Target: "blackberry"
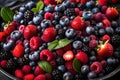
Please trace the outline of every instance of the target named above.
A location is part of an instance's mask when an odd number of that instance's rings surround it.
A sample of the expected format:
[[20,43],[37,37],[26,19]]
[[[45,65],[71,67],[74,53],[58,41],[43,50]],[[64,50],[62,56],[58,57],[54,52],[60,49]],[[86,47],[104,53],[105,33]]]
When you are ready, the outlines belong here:
[[0,53],[0,60],[7,60],[11,58],[12,57],[11,53],[1,50]]
[[63,15],[59,12],[55,12],[53,13],[54,17],[55,20],[59,20],[62,16]]
[[105,70],[106,74],[107,74],[113,71],[115,68],[110,65],[107,64],[104,70]]
[[63,58],[59,57],[56,59],[57,65],[64,65],[65,62]]
[[17,64],[15,60],[13,59],[11,59],[7,61],[6,66],[6,70],[9,72],[11,72],[17,68]]
[[90,52],[90,48],[84,44],[82,48],[82,51],[89,54]]
[[76,74],[74,80],[83,80],[83,76],[78,74]]
[[18,59],[18,64],[21,66],[28,64],[29,64],[29,59],[24,57]]
[[120,36],[118,35],[113,35],[111,38],[111,42],[113,46],[118,47],[120,43]]
[[74,8],[69,8],[64,11],[64,15],[69,17],[75,15],[75,11]]
[[63,80],[63,76],[62,73],[63,75],[62,71],[55,69],[57,70],[53,70],[52,72],[53,80]]
[[34,15],[34,13],[32,11],[28,10],[24,13],[24,15],[25,19],[29,21],[32,20],[32,19]]

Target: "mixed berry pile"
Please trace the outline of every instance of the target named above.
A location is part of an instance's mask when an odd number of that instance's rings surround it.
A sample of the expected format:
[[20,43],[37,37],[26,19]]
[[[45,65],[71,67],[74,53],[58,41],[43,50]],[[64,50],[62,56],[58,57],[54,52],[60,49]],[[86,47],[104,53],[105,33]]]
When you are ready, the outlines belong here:
[[[113,7],[108,7],[108,0],[100,0],[96,1],[92,0],[54,0],[44,0],[37,3],[30,1],[25,5],[20,7],[17,13],[14,14],[13,21],[7,26],[3,23],[2,25],[3,29],[1,29],[0,36],[0,65],[3,69],[16,77],[20,79],[27,80],[85,80],[97,78],[102,77],[108,74],[113,71],[118,67],[120,60],[120,26],[116,20],[118,19],[119,13],[117,9]],[[119,0],[112,0],[114,4]]]

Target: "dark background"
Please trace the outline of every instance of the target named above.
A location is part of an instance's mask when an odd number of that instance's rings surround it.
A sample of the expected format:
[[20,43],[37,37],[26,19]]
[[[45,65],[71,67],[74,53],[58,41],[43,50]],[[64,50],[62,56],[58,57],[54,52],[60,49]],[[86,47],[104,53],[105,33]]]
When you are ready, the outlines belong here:
[[[31,0],[0,0],[0,8],[4,6],[7,6],[13,9],[18,7],[23,4],[27,3],[27,2]],[[117,73],[117,74],[112,77],[106,80],[120,80],[120,72]],[[0,72],[0,80],[12,80],[8,78]],[[114,5],[110,5],[110,6],[114,6],[118,8],[120,11],[120,3]],[[119,26],[120,24],[120,17],[118,20]],[[33,0],[36,1],[38,0]],[[110,1],[111,0],[109,0],[109,1]]]

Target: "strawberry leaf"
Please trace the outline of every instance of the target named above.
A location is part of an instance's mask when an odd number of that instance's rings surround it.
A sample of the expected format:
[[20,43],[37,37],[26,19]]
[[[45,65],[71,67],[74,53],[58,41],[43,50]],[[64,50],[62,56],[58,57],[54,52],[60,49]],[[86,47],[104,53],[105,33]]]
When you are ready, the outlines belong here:
[[58,40],[55,40],[49,44],[48,48],[49,50],[53,50],[58,44]]
[[38,12],[44,8],[44,3],[41,1],[39,1],[36,6],[36,8],[32,8],[33,13],[34,12]]
[[81,71],[80,70],[81,65],[80,61],[76,58],[74,58],[72,65],[73,65],[73,69],[77,72]]
[[45,61],[39,61],[38,64],[45,72],[51,73],[52,71],[52,67],[49,62]]
[[53,49],[58,49],[64,47],[72,42],[70,41],[72,40],[65,39],[61,39],[60,41],[59,39],[58,45]]
[[9,8],[8,7],[4,7],[1,9],[1,14],[0,12],[2,19],[6,22],[13,21],[14,12]]

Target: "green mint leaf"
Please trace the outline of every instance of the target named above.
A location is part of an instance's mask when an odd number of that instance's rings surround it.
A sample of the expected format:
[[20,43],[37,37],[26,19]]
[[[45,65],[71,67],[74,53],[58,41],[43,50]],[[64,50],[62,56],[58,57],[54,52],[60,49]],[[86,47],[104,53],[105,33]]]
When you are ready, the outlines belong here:
[[41,1],[37,3],[37,7],[36,7],[39,11],[43,9],[44,7],[44,3]]
[[76,58],[74,58],[72,65],[74,70],[77,72],[81,71],[80,70],[81,65],[80,61]]
[[1,10],[1,15],[2,19],[6,22],[13,21],[14,12],[9,8],[7,7],[3,7]]
[[72,40],[65,39],[61,39],[60,41],[59,39],[58,45],[53,49],[58,49],[64,47],[72,42],[70,41]]
[[44,3],[41,1],[40,1],[36,4],[36,8],[34,8],[30,9],[34,12],[38,12],[44,8]]
[[49,44],[48,48],[49,50],[53,50],[58,44],[59,41],[57,40],[55,40]]
[[38,12],[38,11],[36,8],[32,8],[33,13],[34,12]]
[[38,64],[45,72],[51,73],[52,71],[52,67],[49,62],[45,61],[39,61]]

